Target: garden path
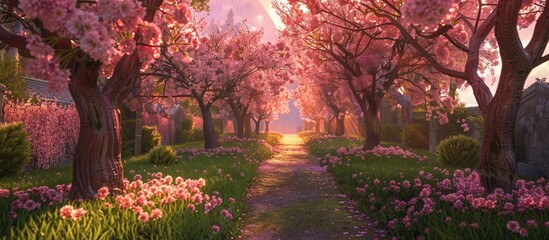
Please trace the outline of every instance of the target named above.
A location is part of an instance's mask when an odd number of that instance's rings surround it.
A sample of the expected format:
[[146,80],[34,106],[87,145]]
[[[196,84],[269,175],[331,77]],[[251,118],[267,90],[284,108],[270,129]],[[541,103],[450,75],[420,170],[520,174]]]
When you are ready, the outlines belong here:
[[273,239],[372,239],[383,238],[383,230],[376,230],[374,222],[354,208],[352,203],[344,194],[340,194],[333,178],[324,168],[319,166],[319,158],[309,155],[306,146],[300,138],[295,135],[284,135],[278,148],[280,152],[262,164],[259,169],[260,173],[249,191],[247,202],[249,211],[245,214],[244,225],[240,238],[256,240]]

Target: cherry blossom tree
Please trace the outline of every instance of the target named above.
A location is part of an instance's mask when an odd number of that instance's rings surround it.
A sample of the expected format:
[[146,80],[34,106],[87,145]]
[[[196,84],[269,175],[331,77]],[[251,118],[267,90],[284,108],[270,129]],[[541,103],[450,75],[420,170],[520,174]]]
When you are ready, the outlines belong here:
[[[303,66],[300,84],[296,92],[296,96],[299,100],[299,108],[306,113],[308,108],[312,110],[316,108],[315,105],[321,104],[326,110],[325,115],[319,119],[318,117],[313,117],[317,123],[317,129],[321,119],[325,121],[328,131],[331,132],[331,125],[335,119],[335,130],[334,135],[341,136],[345,134],[344,117],[347,111],[351,111],[352,107],[357,108],[356,104],[349,98],[345,87],[340,87],[340,84],[345,82],[338,75],[330,66],[335,64],[325,63],[319,66]],[[310,98],[317,100],[315,101],[306,101]],[[304,104],[312,104],[312,106],[307,106]]]
[[[341,80],[336,86],[343,86],[346,92],[345,96],[352,96],[359,107],[358,116],[363,116],[366,124],[364,149],[371,149],[379,145],[381,140],[381,126],[378,115],[381,100],[387,92],[397,93],[399,89],[404,87],[403,82],[409,82],[406,86],[421,89],[418,93],[433,100],[434,106],[444,106],[443,101],[435,101],[443,95],[448,96],[449,83],[436,81],[428,81],[428,77],[431,73],[427,65],[405,44],[405,40],[391,26],[387,27],[378,22],[378,17],[372,14],[363,17],[355,11],[351,5],[340,5],[333,2],[297,1],[286,5],[282,4],[274,5],[287,27],[283,36],[290,38],[297,38],[300,45],[305,48],[308,59],[317,67],[324,63],[328,63],[336,78]],[[448,104],[453,101],[444,101]]]
[[[24,26],[23,34],[17,35],[0,26],[0,41],[4,44],[18,49],[21,56],[30,58],[27,64],[27,72],[36,77],[48,80],[51,89],[56,90],[68,87],[74,100],[80,120],[80,130],[73,165],[73,178],[71,194],[72,198],[93,198],[100,187],[107,187],[117,193],[123,188],[123,174],[121,156],[121,127],[118,107],[132,90],[141,70],[146,68],[160,53],[158,46],[162,43],[161,33],[155,19],[161,23],[180,24],[182,29],[189,28],[186,16],[190,15],[189,2],[182,1],[145,0],[141,1],[125,0],[109,1],[105,0],[91,1],[61,0],[9,0],[0,5],[3,22],[19,22]],[[162,14],[161,18],[154,18],[158,14]]]
[[277,119],[277,115],[280,114],[289,112],[288,104],[290,99],[290,92],[285,81],[279,80],[276,76],[269,74],[263,74],[261,78],[264,78],[262,92],[257,97],[253,98],[250,106],[251,120],[253,120],[255,124],[255,133],[260,134],[260,125],[261,121],[265,121],[265,132],[268,132],[268,126],[270,121]]
[[[225,100],[230,107],[236,120],[237,137],[242,138],[249,138],[251,135],[251,109],[253,100],[266,93],[266,88],[278,95],[286,83],[290,81],[291,65],[292,57],[289,46],[282,42],[275,44],[261,42],[259,38],[255,42],[245,39],[235,39],[232,49],[237,50],[236,60],[243,62],[243,69],[234,72],[233,77],[239,83]],[[269,75],[269,77],[264,76]]]
[[[524,84],[532,69],[549,60],[549,55],[543,55],[549,38],[549,12],[545,0],[519,1],[500,0],[484,1],[456,1],[448,0],[434,1],[420,0],[394,1],[385,0],[377,1],[349,2],[355,10],[365,14],[372,13],[381,18],[388,24],[394,26],[412,47],[436,70],[455,79],[459,79],[471,86],[484,118],[484,127],[480,161],[483,185],[489,192],[498,187],[510,192],[517,170],[513,142],[513,136],[516,117]],[[493,66],[499,65],[498,54],[501,59],[501,71],[495,96],[490,92],[487,81],[478,74],[487,69],[494,73]],[[526,28],[534,23],[532,39],[524,46],[518,31],[519,28]],[[453,57],[462,55],[463,62],[452,62]],[[424,45],[425,41],[437,41],[435,46]]]

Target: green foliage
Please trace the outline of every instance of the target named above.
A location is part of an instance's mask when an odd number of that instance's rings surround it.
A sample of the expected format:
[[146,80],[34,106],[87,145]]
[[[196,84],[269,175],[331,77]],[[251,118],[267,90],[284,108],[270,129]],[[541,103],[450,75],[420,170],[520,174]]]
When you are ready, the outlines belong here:
[[404,129],[402,139],[405,146],[413,148],[429,149],[429,126],[427,122],[417,122],[419,123],[414,123],[407,125]]
[[[478,140],[482,137],[483,119],[482,115],[478,115],[474,114],[467,110],[464,104],[460,104],[455,107],[453,113],[448,115],[449,122],[441,127],[441,131],[448,131],[449,136],[457,135],[461,134],[470,135],[474,133],[471,131],[465,133],[461,125],[463,122],[461,120],[465,119],[469,127],[475,130],[475,136]],[[460,121],[458,124],[458,120]]]
[[8,124],[0,124],[0,177],[13,175],[20,172],[23,167],[31,161],[31,144],[28,140],[28,135],[24,129],[22,123],[12,123]]
[[3,60],[0,60],[0,84],[5,85],[10,92],[6,95],[7,99],[11,100],[15,100],[24,99],[28,98],[26,81],[22,77],[24,74],[19,63],[17,59],[11,58],[6,56]]
[[402,130],[399,126],[392,124],[384,124],[386,125],[382,125],[381,138],[382,141],[391,142],[402,142]]
[[457,136],[452,136],[444,140],[439,143],[436,150],[438,158],[443,162],[451,166],[458,167],[475,167],[479,163],[479,159],[480,145],[476,140],[471,137],[462,135],[455,135]]
[[152,149],[148,152],[147,157],[150,163],[157,164],[171,164],[175,162],[176,160],[176,153],[172,148],[168,146],[164,146],[160,145]]
[[191,118],[184,118],[176,129],[175,142],[177,144],[183,143],[189,141],[191,141],[189,136],[190,136],[192,128],[192,123],[193,123]]
[[336,155],[336,150],[342,147],[346,147],[350,148],[358,146],[364,146],[364,141],[363,139],[347,137],[338,137],[322,138],[317,137],[310,140],[307,144],[311,153],[317,156],[322,157],[328,154]]
[[267,143],[272,146],[278,145],[283,136],[282,134],[273,132],[269,132],[269,133],[252,134],[252,138],[264,140]]
[[155,147],[160,145],[161,143],[161,139],[162,139],[161,135],[158,131],[156,126],[144,126],[142,130],[142,153],[146,153],[148,152]]
[[122,155],[124,158],[128,157],[133,156],[134,152],[135,140],[135,126],[136,120],[134,119],[126,119],[121,121],[122,127]]

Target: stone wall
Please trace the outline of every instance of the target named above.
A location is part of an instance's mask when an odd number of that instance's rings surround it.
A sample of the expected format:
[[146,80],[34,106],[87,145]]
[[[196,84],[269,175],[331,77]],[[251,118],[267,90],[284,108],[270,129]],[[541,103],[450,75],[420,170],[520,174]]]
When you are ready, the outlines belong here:
[[532,85],[523,92],[521,103],[517,116],[517,120],[515,128],[515,149],[517,156],[517,162],[521,162],[531,164],[539,168],[547,175],[549,175],[549,83],[538,81]]

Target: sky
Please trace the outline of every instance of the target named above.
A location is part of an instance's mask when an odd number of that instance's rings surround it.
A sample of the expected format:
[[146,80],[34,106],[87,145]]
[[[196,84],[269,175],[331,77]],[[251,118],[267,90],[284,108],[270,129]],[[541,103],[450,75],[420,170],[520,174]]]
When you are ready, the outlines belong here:
[[[271,4],[271,0],[210,0],[211,6],[216,4],[219,6],[212,11],[211,17],[219,22],[225,22],[228,11],[232,8],[235,13],[235,23],[245,18],[252,24],[264,28],[265,32],[264,40],[273,42],[276,41],[276,29],[283,29],[284,25],[276,13]],[[290,103],[290,114],[285,114],[280,116],[278,121],[271,123],[270,130],[285,133],[294,133],[299,130],[302,123],[299,116],[299,110],[294,106],[293,99]],[[533,83],[536,78],[541,78],[545,77],[549,78],[549,62],[539,66],[532,71],[525,85],[526,88]],[[468,106],[476,106],[478,105],[475,99],[471,87],[459,90],[460,101],[465,103]],[[501,69],[497,68],[495,77],[496,81],[492,82],[492,76],[484,76],[493,94],[494,94],[497,87],[497,81]],[[523,44],[527,44],[532,34],[532,28],[519,31],[523,40]],[[544,52],[549,53],[549,48]]]

